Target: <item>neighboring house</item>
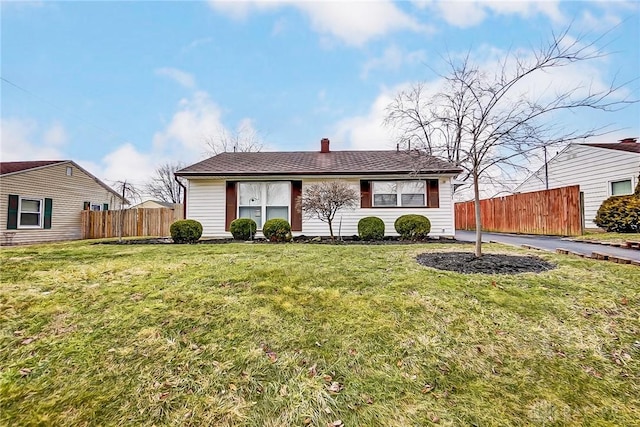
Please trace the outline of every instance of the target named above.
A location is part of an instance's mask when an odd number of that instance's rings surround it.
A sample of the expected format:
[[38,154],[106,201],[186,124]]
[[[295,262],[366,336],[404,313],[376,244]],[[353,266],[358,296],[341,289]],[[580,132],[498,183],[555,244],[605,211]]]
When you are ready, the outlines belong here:
[[131,207],[131,209],[139,209],[146,208],[146,209],[150,208],[154,209],[163,208],[168,208],[173,209],[180,206],[180,204],[175,204],[175,203],[153,200],[148,200]]
[[330,151],[329,139],[321,140],[321,150],[317,152],[245,152],[223,153],[177,171],[176,175],[186,179],[186,218],[199,221],[203,226],[203,237],[230,237],[229,227],[234,218],[245,217],[255,219],[260,231],[265,221],[272,218],[283,218],[290,222],[294,235],[329,236],[328,224],[316,219],[305,218],[296,208],[296,201],[308,186],[324,181],[340,180],[351,184],[362,196],[357,209],[344,209],[337,214],[334,221],[334,231],[342,236],[357,235],[357,223],[362,217],[377,216],[384,221],[386,234],[395,236],[394,221],[403,214],[423,214],[431,220],[431,236],[453,236],[455,232],[452,193],[452,179],[462,171],[446,161],[414,152],[398,151]]
[[593,222],[598,209],[604,200],[613,195],[633,194],[640,172],[640,145],[635,138],[628,138],[616,143],[578,143],[570,144],[547,163],[546,172],[544,166],[528,178],[513,191],[521,193],[574,185],[579,185],[583,194],[584,206],[584,220],[586,229],[594,229],[598,228]]
[[14,244],[81,239],[81,210],[91,210],[99,211],[119,208],[121,197],[112,189],[74,162],[69,160],[53,161],[0,162],[0,244]]

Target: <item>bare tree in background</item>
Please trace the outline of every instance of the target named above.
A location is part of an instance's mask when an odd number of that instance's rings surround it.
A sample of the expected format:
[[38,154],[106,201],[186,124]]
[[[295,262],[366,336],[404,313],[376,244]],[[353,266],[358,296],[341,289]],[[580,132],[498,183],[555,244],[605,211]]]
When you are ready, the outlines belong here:
[[346,182],[342,181],[327,181],[311,185],[305,189],[297,202],[297,207],[307,218],[316,218],[328,224],[330,233],[331,239],[335,240],[332,224],[336,214],[341,209],[352,209],[356,207],[360,199],[359,192]]
[[170,163],[161,164],[155,171],[151,179],[145,186],[146,193],[155,199],[158,200],[170,203],[182,203],[183,188],[181,186],[176,180],[174,173],[184,167],[184,164],[180,162]]
[[141,200],[141,194],[139,190],[130,182],[125,180],[121,181],[117,181],[113,182],[112,187],[121,195],[122,199],[119,210],[118,219],[118,237],[119,241],[122,241],[124,225],[124,212],[125,210],[124,205],[129,204],[133,201],[137,201]]
[[635,101],[613,98],[622,86],[612,82],[607,88],[595,89],[591,86],[585,87],[579,82],[568,88],[561,88],[536,95],[527,88],[550,71],[576,63],[593,60],[606,55],[596,44],[602,42],[602,36],[590,42],[581,37],[571,38],[568,28],[559,34],[552,34],[549,42],[528,52],[509,52],[501,61],[496,71],[486,72],[468,56],[458,60],[449,59],[447,63],[449,71],[442,77],[445,86],[436,93],[428,95],[424,84],[417,84],[408,90],[400,92],[387,108],[385,124],[396,128],[400,135],[399,143],[448,160],[464,170],[462,179],[472,183],[475,203],[476,237],[475,256],[482,256],[482,221],[480,207],[480,184],[482,179],[497,175],[510,175],[522,169],[528,157],[541,148],[605,134],[605,128],[592,127],[568,129],[562,125],[559,113],[580,110],[616,111]]
[[264,146],[262,138],[259,132],[252,127],[250,123],[245,121],[234,131],[228,131],[224,129],[220,129],[217,135],[209,136],[205,138],[205,142],[208,148],[208,154],[215,155],[225,152],[260,152]]

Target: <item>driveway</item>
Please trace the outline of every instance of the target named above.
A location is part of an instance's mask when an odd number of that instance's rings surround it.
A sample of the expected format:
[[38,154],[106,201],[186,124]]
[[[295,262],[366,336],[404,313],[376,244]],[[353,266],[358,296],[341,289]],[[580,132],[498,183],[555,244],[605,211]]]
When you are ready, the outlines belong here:
[[[524,235],[493,233],[484,232],[482,236],[483,242],[495,242],[518,246],[526,245],[539,249],[554,252],[558,249],[563,249],[575,253],[591,257],[593,252],[604,254],[614,257],[624,258],[640,262],[640,250],[631,249],[579,242],[575,242],[562,237],[529,235]],[[468,231],[456,230],[456,239],[462,241],[475,241],[475,231]]]

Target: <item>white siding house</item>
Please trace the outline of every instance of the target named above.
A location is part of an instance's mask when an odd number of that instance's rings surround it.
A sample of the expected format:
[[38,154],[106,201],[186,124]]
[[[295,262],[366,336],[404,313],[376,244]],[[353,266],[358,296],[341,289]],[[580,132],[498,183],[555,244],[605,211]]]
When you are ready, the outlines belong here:
[[544,166],[533,174],[513,191],[523,193],[547,189],[547,179],[549,189],[575,185],[579,185],[583,194],[585,229],[596,229],[597,227],[593,222],[598,209],[604,200],[613,195],[631,194],[636,186],[640,172],[640,144],[635,139],[629,138],[617,143],[585,144],[570,144],[547,163],[546,178]]
[[118,209],[121,198],[117,193],[72,161],[28,161],[24,162],[0,162],[0,245],[81,239],[82,235],[80,212],[85,209],[98,210]]
[[[451,180],[461,171],[447,162],[427,156],[398,151],[329,151],[328,140],[323,140],[321,152],[223,153],[179,171],[175,174],[187,179],[186,204],[186,218],[197,220],[203,225],[203,238],[230,237],[229,225],[232,220],[241,217],[249,217],[256,221],[259,231],[265,220],[276,217],[286,219],[291,223],[293,235],[329,236],[329,226],[318,219],[305,217],[295,208],[296,200],[309,186],[319,182],[337,180],[349,183],[362,197],[358,208],[339,211],[334,220],[334,234],[344,236],[358,235],[357,224],[362,217],[375,216],[385,221],[385,235],[395,235],[394,222],[399,216],[411,213],[423,215],[431,220],[431,236],[454,236],[455,228]],[[416,159],[423,163],[417,166]]]

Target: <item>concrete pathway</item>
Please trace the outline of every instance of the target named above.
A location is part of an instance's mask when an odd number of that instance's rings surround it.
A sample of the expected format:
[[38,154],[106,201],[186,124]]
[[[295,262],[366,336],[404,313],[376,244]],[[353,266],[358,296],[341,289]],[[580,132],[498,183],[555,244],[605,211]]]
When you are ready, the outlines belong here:
[[[508,244],[516,246],[524,246],[554,252],[561,252],[566,251],[573,254],[587,257],[604,259],[609,258],[620,258],[634,261],[640,265],[640,250],[623,248],[597,244],[580,242],[576,242],[565,238],[549,236],[525,235],[490,233],[484,232],[482,238],[484,242],[494,242]],[[457,240],[464,241],[475,241],[475,231],[467,231],[457,230],[455,236]]]

